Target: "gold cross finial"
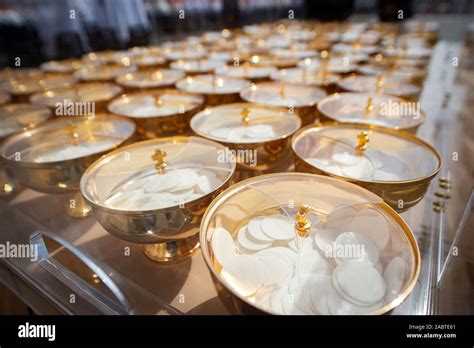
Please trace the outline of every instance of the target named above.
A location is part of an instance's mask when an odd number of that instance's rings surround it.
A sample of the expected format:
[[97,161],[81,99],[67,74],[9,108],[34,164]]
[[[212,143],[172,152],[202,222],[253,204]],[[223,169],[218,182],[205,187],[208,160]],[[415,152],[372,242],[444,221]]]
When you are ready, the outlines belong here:
[[250,110],[246,107],[244,107],[240,113],[242,117],[241,124],[245,126],[249,124],[250,119],[249,118],[250,114]]
[[158,172],[158,173],[162,174],[165,172],[167,165],[165,162],[165,158],[167,155],[167,153],[166,152],[159,149],[157,149],[151,157],[152,159],[155,163],[155,167]]
[[65,126],[65,129],[68,133],[68,139],[71,145],[78,145],[79,141],[79,135],[77,132],[78,127],[71,122],[68,122],[67,126]]
[[369,95],[365,109],[365,117],[367,117],[374,108],[373,103],[373,98],[370,96]]
[[307,215],[310,209],[310,205],[301,205],[299,210],[297,214],[296,215],[295,227],[300,237],[307,237],[311,228],[312,225],[310,220],[309,220]]
[[369,138],[367,130],[362,132],[358,133],[357,137],[358,141],[358,143],[355,148],[356,150],[356,154],[360,156],[361,155],[362,155],[364,151],[367,147],[367,145],[370,139]]

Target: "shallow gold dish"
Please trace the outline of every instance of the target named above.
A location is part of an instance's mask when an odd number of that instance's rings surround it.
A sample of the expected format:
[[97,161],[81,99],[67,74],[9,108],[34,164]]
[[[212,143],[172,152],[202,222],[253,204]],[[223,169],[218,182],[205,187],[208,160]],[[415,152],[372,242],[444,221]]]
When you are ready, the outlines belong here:
[[57,116],[71,116],[68,107],[73,110],[72,116],[76,114],[87,115],[91,115],[98,113],[105,112],[107,104],[110,100],[122,93],[122,88],[112,83],[89,82],[91,83],[81,83],[71,87],[53,89],[34,94],[30,98],[31,104],[44,105],[54,109]]
[[112,82],[118,77],[137,70],[137,67],[133,66],[113,65],[93,65],[87,67],[81,68],[74,72],[73,76],[84,82]]
[[[230,185],[235,168],[235,161],[230,158],[223,160],[219,157],[225,154],[226,148],[219,144],[202,138],[178,136],[174,137],[155,139],[136,143],[110,153],[98,160],[87,169],[81,180],[81,192],[90,205],[97,220],[107,231],[117,237],[131,242],[144,244],[145,255],[158,262],[173,262],[181,260],[192,254],[199,247],[199,225],[205,209],[220,192]],[[199,177],[207,175],[214,177],[203,191],[195,192],[195,174],[200,172]]]
[[215,72],[218,75],[222,75],[230,77],[244,79],[252,81],[254,83],[256,83],[268,80],[273,73],[277,71],[276,67],[270,66],[260,66],[252,65],[247,62],[237,66],[233,65],[226,65],[216,69]]
[[72,58],[69,59],[49,61],[41,64],[40,67],[41,70],[47,73],[66,74],[72,73],[77,70],[89,66],[93,64],[82,59]]
[[[416,241],[409,227],[398,214],[374,194],[356,185],[325,176],[302,173],[279,173],[260,176],[240,182],[223,192],[211,203],[202,219],[200,237],[202,255],[209,269],[220,299],[231,312],[241,314],[384,314],[401,304],[414,288],[420,272],[420,252]],[[384,284],[385,297],[374,305],[355,305],[353,299],[342,299],[340,292],[342,286],[336,287],[335,283],[346,264],[355,262],[360,266],[368,267],[379,282]],[[363,261],[351,261],[356,254],[345,253],[337,255],[337,246],[328,239],[323,253],[319,241],[325,241],[324,232],[338,230],[339,235],[350,227],[357,220],[357,233],[363,233],[367,239],[359,239],[361,244],[347,244],[347,246],[361,246],[362,255],[367,256],[364,246],[376,251],[377,259],[368,258]],[[250,252],[242,244],[249,233],[261,237],[254,227],[259,225],[264,234],[268,232],[265,219],[279,215],[281,220],[269,231],[280,231],[285,225],[292,238],[286,241],[278,240],[259,246],[258,251]],[[369,220],[361,219],[368,211],[382,227],[378,235]],[[376,286],[374,282],[362,281],[359,290],[367,287],[371,290],[357,294],[365,296]],[[397,269],[402,271],[394,277],[388,269],[394,270],[393,263],[400,265]],[[378,261],[377,271],[368,265]],[[347,281],[343,287],[351,289],[352,283]],[[349,271],[344,277],[353,276]],[[356,235],[353,231],[345,235]],[[338,301],[330,301],[336,297]],[[257,221],[263,218],[263,223]]]
[[289,155],[289,138],[301,127],[301,120],[298,115],[291,113],[285,108],[249,103],[233,103],[205,109],[197,114],[191,119],[190,127],[199,136],[221,143],[229,148],[235,156],[241,170],[264,171],[276,166],[283,159]]
[[[9,136],[28,128],[33,128],[48,120],[52,115],[51,110],[46,107],[27,104],[7,104],[0,107],[0,142],[5,140]],[[10,169],[2,158],[0,158],[0,196],[13,194],[17,191],[19,183],[14,177],[11,168]]]
[[422,125],[426,118],[425,113],[420,108],[418,103],[411,103],[400,98],[383,94],[357,93],[335,93],[325,98],[318,103],[318,110],[322,119],[344,123],[362,123],[402,130],[415,134],[418,128]]
[[124,88],[126,92],[135,92],[144,89],[173,87],[177,81],[185,77],[184,73],[180,71],[167,69],[160,69],[156,70],[150,70],[131,72],[116,78],[115,82],[119,85]]
[[281,69],[271,74],[271,79],[275,81],[282,81],[286,83],[291,83],[317,87],[321,88],[325,90],[327,94],[331,94],[336,92],[336,83],[341,79],[340,75],[322,71],[323,70],[316,71],[300,68],[292,68],[288,69]]
[[12,78],[1,84],[0,89],[1,89],[7,92],[13,97],[13,101],[18,102],[28,102],[28,98],[33,94],[42,91],[54,88],[69,87],[74,85],[79,81],[76,77],[67,75],[55,74],[46,74],[48,75],[43,75],[37,79],[33,78],[24,78],[18,79]]
[[8,138],[2,145],[1,152],[2,158],[13,171],[15,177],[24,185],[39,192],[56,194],[67,193],[71,195],[65,203],[66,212],[75,217],[82,217],[88,214],[89,210],[78,193],[80,179],[87,166],[105,153],[121,145],[131,138],[135,130],[135,124],[128,119],[112,115],[102,115],[100,116],[68,116],[49,121],[33,129],[27,129]]
[[206,74],[206,75],[187,76],[187,78],[179,80],[176,84],[176,88],[182,91],[190,93],[203,95],[205,99],[205,106],[213,106],[235,102],[240,101],[239,93],[244,89],[250,85],[250,82],[246,80]]
[[183,135],[190,132],[189,124],[191,117],[203,108],[204,98],[199,95],[182,92],[175,89],[158,89],[148,91],[125,94],[111,101],[108,105],[109,112],[119,115],[128,117],[134,120],[137,125],[137,132],[141,135],[147,138],[155,138],[161,136]]
[[380,75],[374,76],[354,75],[340,80],[337,84],[339,88],[346,92],[381,93],[395,96],[413,102],[418,102],[421,91],[421,88],[408,80],[403,78],[399,78],[391,76],[382,76]]
[[320,118],[317,111],[316,104],[326,96],[325,91],[319,88],[280,82],[263,82],[248,87],[240,92],[242,99],[248,102],[288,108],[289,112],[299,114],[303,125],[307,125],[316,121]]
[[184,73],[187,75],[210,74],[214,72],[216,69],[221,67],[225,65],[225,62],[221,60],[209,59],[198,59],[194,60],[177,60],[170,63],[170,68]]
[[441,156],[431,145],[409,133],[378,126],[350,123],[324,122],[320,124],[303,128],[294,135],[292,141],[292,147],[295,157],[295,169],[299,171],[326,175],[354,183],[365,188],[381,197],[385,202],[398,212],[402,212],[417,204],[425,195],[431,181],[438,173],[441,167]]
[[117,65],[118,64],[125,66],[134,66],[141,70],[152,70],[160,68],[164,68],[167,64],[167,59],[160,54],[155,54],[148,52],[143,53],[135,52],[134,53],[132,48],[130,55],[117,57],[114,61]]

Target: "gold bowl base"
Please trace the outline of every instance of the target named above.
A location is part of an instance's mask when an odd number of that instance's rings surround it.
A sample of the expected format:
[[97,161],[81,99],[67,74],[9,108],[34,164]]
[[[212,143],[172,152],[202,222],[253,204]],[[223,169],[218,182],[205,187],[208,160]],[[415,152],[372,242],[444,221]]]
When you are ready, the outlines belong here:
[[86,202],[80,192],[76,192],[68,195],[64,203],[64,208],[66,213],[70,216],[76,218],[82,218],[86,217],[90,215],[92,210],[91,206]]
[[176,263],[184,260],[193,255],[195,251],[199,250],[199,234],[192,235],[193,236],[168,242],[159,243],[153,244],[145,244],[144,248],[144,252],[147,257],[156,262],[161,263]]

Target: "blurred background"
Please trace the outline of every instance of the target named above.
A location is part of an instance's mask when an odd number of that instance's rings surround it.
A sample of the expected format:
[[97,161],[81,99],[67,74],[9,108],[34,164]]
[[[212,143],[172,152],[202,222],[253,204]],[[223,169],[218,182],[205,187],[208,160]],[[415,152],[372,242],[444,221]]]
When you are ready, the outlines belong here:
[[265,22],[270,22],[288,17],[291,9],[294,19],[390,21],[398,21],[399,10],[403,10],[403,18],[414,18],[440,21],[442,25],[440,35],[442,39],[461,39],[466,31],[474,32],[471,14],[474,14],[474,1],[470,0],[308,0],[178,0],[171,1],[159,0],[0,0],[0,67],[13,66],[16,57],[21,57],[23,67],[36,66],[45,60],[79,57],[84,53],[109,49],[121,49],[158,43],[183,37],[191,34],[195,35],[207,31]]

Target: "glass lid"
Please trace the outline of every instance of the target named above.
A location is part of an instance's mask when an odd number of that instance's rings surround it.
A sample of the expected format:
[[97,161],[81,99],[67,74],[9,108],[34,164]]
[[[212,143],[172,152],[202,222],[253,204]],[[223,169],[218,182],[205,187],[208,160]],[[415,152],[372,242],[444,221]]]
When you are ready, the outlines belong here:
[[357,68],[357,72],[364,75],[374,75],[381,74],[387,76],[392,76],[396,78],[407,79],[421,77],[425,75],[425,71],[417,66],[400,66],[394,65],[392,66],[376,64],[364,64],[366,65],[361,65]]
[[287,69],[281,69],[272,73],[271,78],[272,80],[281,81],[298,84],[320,86],[326,86],[332,84],[334,84],[342,78],[338,75],[334,74],[320,70],[318,71],[300,68],[289,68]]
[[179,60],[175,61],[170,64],[170,68],[177,70],[184,71],[190,73],[207,73],[212,72],[216,69],[223,66],[225,62],[221,60],[211,59],[197,59],[195,60]]
[[280,173],[259,176],[234,185],[222,193],[208,208],[201,223],[200,242],[204,259],[213,274],[230,294],[262,311],[273,314],[304,315],[383,314],[399,305],[413,289],[419,275],[420,261],[419,249],[413,234],[403,220],[375,194],[352,184],[324,176],[301,173]]
[[332,46],[331,49],[332,52],[336,52],[345,54],[346,53],[361,53],[365,55],[371,55],[379,51],[379,46],[371,45],[367,46],[358,44],[354,44],[352,45],[343,43],[339,43]]
[[0,82],[4,82],[9,80],[10,79],[38,79],[43,76],[45,75],[40,69],[34,68],[11,68],[7,67],[0,70]]
[[160,55],[145,53],[147,54],[138,54],[136,53],[129,56],[118,57],[115,61],[117,63],[126,66],[131,66],[146,67],[165,64],[167,60],[164,56]]
[[230,158],[223,160],[223,156],[227,148],[217,143],[197,137],[170,137],[140,142],[117,150],[98,160],[87,169],[81,180],[81,191],[86,199],[93,204],[109,209],[123,212],[130,211],[148,211],[180,206],[184,204],[198,199],[220,188],[232,177],[235,169],[235,161]]
[[203,98],[198,95],[186,93],[170,89],[163,90],[154,90],[129,94],[125,94],[114,100],[109,103],[108,108],[109,112],[119,115],[136,118],[163,117],[181,114],[200,107],[203,103]]
[[323,123],[317,127],[307,127],[296,134],[292,142],[292,148],[296,155],[314,167],[327,173],[337,176],[367,182],[402,182],[419,180],[435,175],[439,169],[441,164],[439,155],[435,149],[425,142],[411,134],[374,126],[369,126],[361,124],[349,124]]
[[335,56],[328,58],[328,62],[324,63],[318,58],[307,58],[303,60],[300,60],[297,64],[298,67],[313,71],[317,70],[321,70],[326,68],[328,72],[338,74],[348,73],[354,71],[357,66],[357,62],[349,57],[342,57]]
[[271,74],[277,70],[274,66],[256,66],[246,62],[238,66],[228,65],[222,66],[216,69],[215,73],[219,75],[223,75],[236,78],[249,79],[257,79],[268,78]]
[[293,84],[289,84],[282,82],[266,82],[255,84],[241,91],[240,96],[245,100],[249,102],[288,107],[297,107],[312,106],[316,104],[326,96],[326,94],[323,90],[316,87],[311,87]]
[[112,150],[130,138],[135,131],[135,125],[132,120],[112,115],[99,115],[95,116],[68,116],[51,120],[34,129],[25,131],[9,138],[2,147],[2,156],[8,160],[31,164],[56,163],[78,159]]
[[120,76],[131,72],[137,69],[135,66],[107,65],[101,65],[99,66],[92,66],[80,69],[75,72],[74,76],[84,81],[103,81],[112,80]]
[[116,78],[115,82],[120,85],[128,87],[147,88],[155,88],[165,86],[170,86],[174,85],[177,81],[185,76],[183,72],[175,70],[165,69],[158,69],[160,70],[141,71],[137,71],[128,73],[120,76]]
[[26,95],[34,93],[40,91],[54,88],[67,87],[74,85],[78,80],[77,78],[73,76],[54,74],[49,74],[42,76],[38,79],[27,78],[15,79],[11,79],[1,84],[0,88],[5,91],[13,95]]
[[52,114],[50,109],[46,107],[28,104],[7,104],[0,107],[0,138],[3,138],[23,129],[36,126],[50,118]]
[[278,68],[289,67],[295,66],[298,62],[298,58],[294,57],[286,57],[262,54],[251,55],[248,61],[251,63],[258,66],[273,66]]
[[184,48],[165,48],[164,51],[166,57],[170,60],[185,60],[202,59],[207,56],[207,52],[202,45],[191,45]]
[[102,83],[98,82],[96,83],[90,82],[92,83],[81,83],[69,88],[58,88],[35,94],[30,98],[30,102],[34,104],[40,104],[55,107],[57,103],[72,102],[97,102],[110,100],[122,92],[122,88],[112,83]]
[[116,62],[119,58],[125,57],[129,55],[129,52],[125,51],[117,51],[107,50],[105,51],[95,52],[91,52],[83,56],[82,59],[87,62],[97,64],[107,64]]
[[71,73],[81,68],[89,66],[93,63],[89,62],[79,59],[66,59],[64,60],[48,61],[40,65],[41,70],[50,73]]
[[193,93],[210,94],[235,94],[239,92],[250,85],[249,81],[242,79],[232,78],[224,76],[216,76],[212,74],[189,76],[187,78],[179,80],[176,84],[176,87],[181,90]]
[[11,99],[10,95],[7,93],[0,91],[0,105],[3,105],[10,101]]
[[398,129],[407,129],[418,126],[424,122],[425,118],[425,114],[420,108],[419,103],[409,102],[397,97],[381,94],[355,93],[336,93],[327,97],[318,103],[318,110],[325,116],[331,119],[339,122],[358,123],[364,123]]
[[209,139],[221,142],[238,144],[253,143],[259,143],[286,138],[295,132],[301,125],[301,121],[299,117],[293,113],[289,113],[288,109],[248,103],[234,103],[206,109],[195,115],[192,119],[190,125],[194,132],[199,135]]
[[296,47],[291,47],[289,48],[278,48],[270,50],[269,53],[277,57],[288,58],[295,58],[299,60],[300,59],[306,58],[313,57],[317,56],[317,52],[315,50],[309,49],[299,49]]
[[346,91],[353,92],[375,92],[403,97],[404,96],[410,96],[420,92],[421,88],[416,85],[412,84],[409,80],[392,76],[384,77],[380,75],[374,76],[356,75],[358,76],[351,76],[343,79],[338,82],[338,86]]

